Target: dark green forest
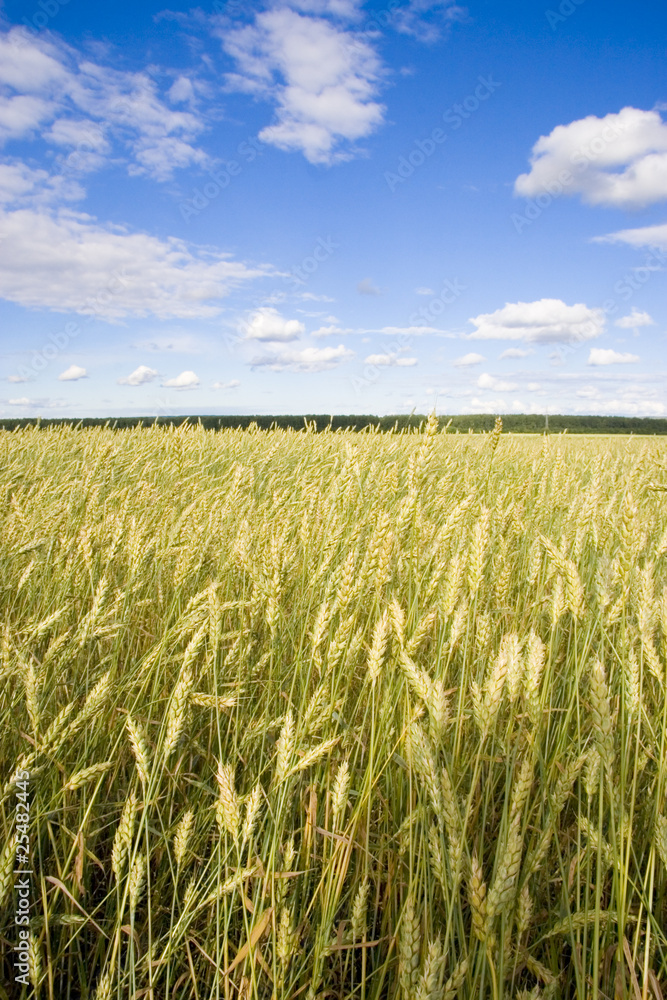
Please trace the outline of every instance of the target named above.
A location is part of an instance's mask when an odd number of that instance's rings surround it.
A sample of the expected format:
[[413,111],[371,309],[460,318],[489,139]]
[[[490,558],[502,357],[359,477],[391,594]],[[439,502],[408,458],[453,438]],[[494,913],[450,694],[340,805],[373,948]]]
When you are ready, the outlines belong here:
[[[380,417],[375,415],[328,415],[316,414],[294,415],[202,415],[146,417],[25,419],[11,418],[0,419],[0,429],[10,432],[29,426],[45,427],[63,425],[78,427],[107,426],[120,429],[142,426],[179,426],[184,423],[199,424],[207,429],[247,428],[253,424],[263,431],[275,427],[283,429],[308,430],[316,432],[345,430],[366,431],[378,430],[399,432],[420,427],[427,419],[426,415],[413,413],[409,415],[393,415]],[[548,433],[667,435],[667,419],[614,416],[590,416],[548,415],[548,426],[544,415],[511,414],[502,416],[503,430],[512,433]],[[439,417],[441,428],[447,427],[450,433],[487,432],[492,431],[497,414],[474,414]]]

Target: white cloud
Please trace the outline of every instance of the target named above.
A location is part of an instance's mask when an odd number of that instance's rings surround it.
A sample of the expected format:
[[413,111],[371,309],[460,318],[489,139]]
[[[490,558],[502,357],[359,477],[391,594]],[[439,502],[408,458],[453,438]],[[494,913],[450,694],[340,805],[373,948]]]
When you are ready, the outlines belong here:
[[465,14],[465,9],[457,4],[456,0],[408,0],[408,2],[398,6],[393,10],[392,25],[401,33],[410,35],[423,42],[434,42],[439,38],[442,32],[450,23],[459,19]]
[[630,314],[615,321],[615,326],[625,329],[637,329],[644,326],[655,325],[655,322],[647,312],[639,310],[634,306]]
[[293,319],[289,320],[284,317],[274,307],[261,307],[251,316],[249,321],[244,324],[245,339],[252,340],[285,342],[298,339],[305,331],[303,322]]
[[430,288],[422,286],[415,289],[416,294],[426,296],[434,296],[435,292]]
[[296,348],[278,345],[268,354],[251,359],[252,367],[265,367],[275,371],[291,370],[302,372],[319,372],[331,369],[354,357],[354,352],[346,348],[342,344],[337,347],[316,348],[314,347]]
[[31,400],[26,397],[20,397],[18,398],[13,398],[8,400],[9,405],[16,406],[27,406],[31,405]]
[[7,381],[14,384],[19,383],[24,383],[29,381],[28,377],[16,374],[12,374],[7,377]]
[[88,377],[86,369],[75,364],[72,364],[57,377],[61,381],[75,381]]
[[163,382],[161,386],[183,390],[195,389],[200,385],[200,381],[197,375],[192,371],[188,370],[181,373],[177,376]]
[[526,387],[529,391],[534,392],[538,391],[542,388],[540,383],[534,382],[529,382]]
[[350,334],[357,332],[354,328],[343,328],[334,324],[326,326],[321,326],[312,332],[312,337],[319,337],[336,336]]
[[0,214],[0,229],[4,237],[0,244],[0,297],[30,308],[47,308],[61,312],[75,312],[114,321],[129,316],[156,316],[162,319],[213,317],[221,312],[218,301],[241,283],[267,273],[230,260],[227,255],[195,251],[182,241],[171,237],[165,240],[142,233],[130,233],[117,227],[102,227],[89,216],[63,212],[54,216],[24,209]]
[[464,367],[473,366],[483,362],[487,359],[480,354],[472,352],[464,355],[454,360],[452,364],[457,367]]
[[414,357],[401,357],[391,354],[371,354],[365,358],[365,363],[370,365],[385,366],[411,367],[418,364],[418,359]]
[[145,365],[140,365],[128,376],[119,378],[117,384],[133,386],[139,386],[153,381],[158,375],[157,371]]
[[588,365],[598,366],[614,364],[621,364],[636,363],[640,361],[639,356],[629,353],[621,353],[611,349],[592,348],[590,352],[588,360]]
[[605,312],[601,309],[589,308],[583,304],[567,305],[559,299],[543,299],[529,303],[523,302],[509,303],[492,313],[479,315],[468,320],[477,328],[474,332],[467,335],[465,339],[495,339],[520,340],[529,343],[578,343],[599,336],[605,328]]
[[520,359],[528,356],[533,352],[530,350],[526,350],[519,348],[509,348],[501,353],[498,360],[513,359]]
[[623,230],[603,236],[593,238],[593,242],[608,243],[625,243],[634,247],[657,247],[661,249],[667,249],[667,223],[650,226]]
[[49,142],[70,153],[64,161],[68,170],[80,171],[100,168],[112,152],[112,139],[133,173],[147,174],[161,181],[168,180],[176,168],[193,165],[208,166],[209,158],[192,142],[204,127],[204,120],[191,111],[173,110],[161,98],[155,81],[147,73],[122,71],[94,63],[52,36],[28,34],[23,29],[15,27],[0,35],[0,84],[5,90],[0,96],[0,138],[33,138],[38,131]]
[[48,204],[58,200],[76,200],[82,198],[85,193],[82,187],[74,180],[60,175],[51,176],[46,170],[34,169],[21,161],[15,160],[11,162],[0,163],[0,205],[12,206]]
[[376,287],[370,278],[364,278],[357,284],[357,291],[361,294],[374,296],[382,294],[380,290],[377,286]]
[[172,85],[168,92],[168,96],[171,101],[175,103],[189,102],[194,98],[195,94],[194,88],[192,82],[188,77],[180,76]]
[[478,377],[476,385],[480,388],[490,390],[497,392],[508,392],[516,390],[519,386],[515,383],[509,382],[497,378],[487,373],[484,373]]
[[287,151],[300,150],[309,162],[316,164],[331,164],[351,157],[354,152],[354,143],[368,135],[383,122],[384,107],[375,100],[381,69],[379,60],[371,46],[353,33],[320,18],[303,15],[284,6],[256,13],[254,23],[232,31],[226,26],[219,31],[224,48],[236,61],[240,73],[228,75],[229,86],[277,102],[276,122],[259,132],[260,139]]
[[240,387],[241,383],[238,379],[234,379],[227,382],[221,382],[217,381],[212,384],[212,388],[218,390],[226,390],[235,388]]
[[532,151],[530,172],[519,176],[515,183],[515,193],[531,199],[543,193],[573,195],[578,194],[589,204],[628,208],[642,207],[667,198],[667,125],[657,111],[644,111],[626,106],[618,113],[612,113],[600,118],[593,115],[555,128],[549,135],[540,137]]

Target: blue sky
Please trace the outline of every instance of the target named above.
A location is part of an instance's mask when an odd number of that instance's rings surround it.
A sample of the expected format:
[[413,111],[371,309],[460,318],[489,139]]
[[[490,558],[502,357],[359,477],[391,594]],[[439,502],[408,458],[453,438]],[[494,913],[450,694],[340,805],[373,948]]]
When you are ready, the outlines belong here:
[[291,413],[512,412],[666,415],[667,121],[666,8],[656,0],[641,7],[591,0],[562,0],[550,4],[484,0],[463,6],[446,0],[216,0],[197,8],[142,0],[90,6],[78,0],[6,0],[0,7],[0,416],[202,413]]

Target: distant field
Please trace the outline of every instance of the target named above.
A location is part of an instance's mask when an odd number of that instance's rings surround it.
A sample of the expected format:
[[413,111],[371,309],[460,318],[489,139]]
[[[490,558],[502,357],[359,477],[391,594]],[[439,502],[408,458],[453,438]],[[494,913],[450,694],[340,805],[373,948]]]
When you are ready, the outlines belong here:
[[[342,998],[412,1000],[667,997],[667,445],[661,437],[444,434],[433,419],[418,434],[303,432],[162,427],[125,429],[26,428],[2,435],[0,757],[4,771],[0,836],[0,997],[17,997],[14,962],[25,961],[27,997],[270,1000]],[[14,922],[21,908],[20,865],[29,873],[29,922]]]
[[[372,414],[332,415],[315,414],[295,415],[210,415],[98,418],[54,418],[43,420],[39,418],[0,418],[0,429],[13,430],[30,426],[60,426],[131,428],[138,426],[178,426],[185,422],[211,430],[244,429],[255,426],[264,431],[273,428],[303,430],[305,426],[320,432],[328,430],[387,431],[418,430],[426,424],[427,416],[413,413],[378,417]],[[539,434],[548,433],[635,435],[667,435],[667,418],[578,415],[511,414],[502,416],[505,432]],[[496,414],[463,414],[438,417],[440,430],[448,426],[450,433],[487,432],[493,430]]]

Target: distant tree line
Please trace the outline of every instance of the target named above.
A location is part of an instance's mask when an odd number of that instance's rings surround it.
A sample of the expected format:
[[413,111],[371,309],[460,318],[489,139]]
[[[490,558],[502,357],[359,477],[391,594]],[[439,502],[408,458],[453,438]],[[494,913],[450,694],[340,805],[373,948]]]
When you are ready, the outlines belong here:
[[[380,416],[373,415],[223,415],[93,418],[0,418],[0,430],[11,431],[30,426],[49,427],[65,425],[75,427],[97,427],[106,426],[116,429],[133,428],[139,426],[179,426],[185,423],[200,425],[207,430],[220,430],[232,428],[246,428],[255,424],[260,430],[278,429],[310,430],[315,432],[347,430],[364,431],[380,430],[397,432],[419,428],[427,419],[424,414]],[[544,415],[511,414],[502,416],[504,431],[515,433],[554,433],[663,435],[667,434],[667,419],[646,417],[549,415],[548,423]],[[448,426],[449,433],[487,432],[492,431],[497,414],[439,416],[441,430]]]

